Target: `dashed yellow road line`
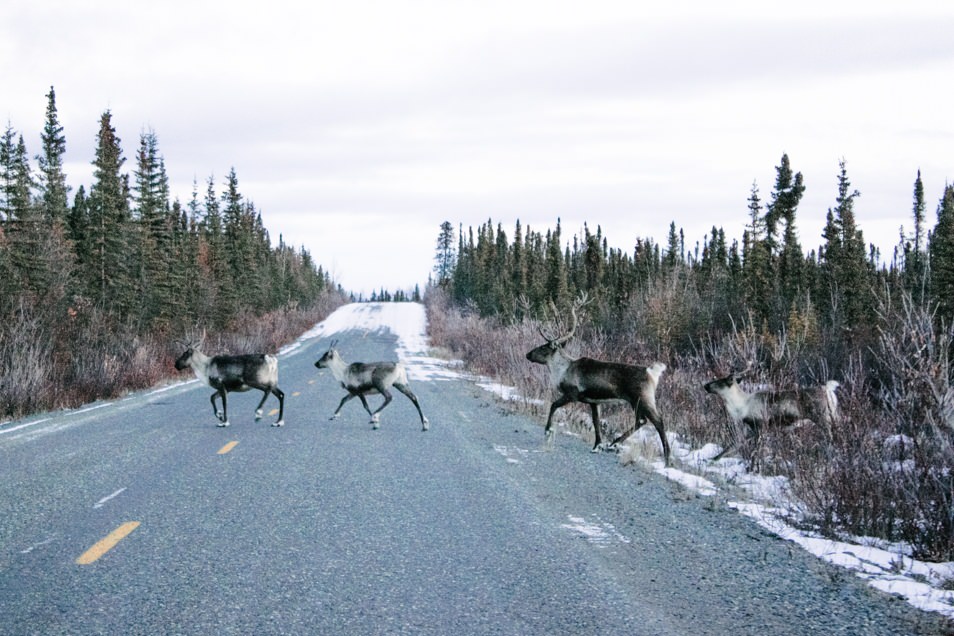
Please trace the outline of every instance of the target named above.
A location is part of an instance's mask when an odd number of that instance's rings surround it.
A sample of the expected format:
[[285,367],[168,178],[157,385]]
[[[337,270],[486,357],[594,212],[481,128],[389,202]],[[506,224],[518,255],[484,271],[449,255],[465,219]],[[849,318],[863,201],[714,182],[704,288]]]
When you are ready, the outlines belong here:
[[293,398],[294,397],[300,396],[300,392],[296,392],[298,391],[292,393]]
[[276,408],[273,408],[268,414],[270,416],[275,415],[280,411]]
[[315,383],[315,380],[309,380],[308,383],[310,385]]
[[230,441],[221,448],[216,454],[223,455],[231,451],[239,442],[237,441]]
[[80,557],[76,559],[76,564],[85,565],[93,563],[114,547],[141,524],[137,521],[131,521],[123,524],[83,553]]

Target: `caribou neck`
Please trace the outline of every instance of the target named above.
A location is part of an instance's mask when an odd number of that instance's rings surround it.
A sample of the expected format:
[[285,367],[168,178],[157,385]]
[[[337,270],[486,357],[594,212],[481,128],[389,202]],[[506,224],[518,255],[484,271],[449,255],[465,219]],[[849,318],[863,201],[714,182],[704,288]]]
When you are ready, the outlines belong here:
[[199,380],[207,384],[209,383],[209,370],[211,357],[196,349],[194,349],[189,359],[189,364],[192,368],[194,373]]
[[347,372],[349,364],[342,359],[340,355],[336,352],[328,361],[327,365],[335,379],[343,383],[347,378],[348,374]]
[[547,366],[549,370],[551,383],[554,386],[558,386],[562,381],[567,370],[575,360],[568,355],[562,347],[558,347],[547,361]]

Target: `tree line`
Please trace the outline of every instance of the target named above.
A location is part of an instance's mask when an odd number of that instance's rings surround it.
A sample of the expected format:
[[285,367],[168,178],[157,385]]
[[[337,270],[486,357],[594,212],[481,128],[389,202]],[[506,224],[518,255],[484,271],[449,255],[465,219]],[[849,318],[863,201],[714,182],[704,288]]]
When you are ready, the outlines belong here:
[[927,204],[919,171],[914,184],[912,209],[913,231],[902,233],[891,257],[885,260],[875,246],[866,244],[856,217],[855,203],[860,193],[851,187],[845,162],[841,160],[833,206],[828,209],[821,244],[806,252],[801,245],[797,225],[798,207],[806,186],[801,173],[793,170],[788,155],[782,155],[767,203],[754,183],[747,199],[749,218],[741,238],[729,241],[723,228],[714,226],[701,243],[687,248],[683,231],[672,221],[664,245],[648,237],[637,237],[632,252],[610,247],[600,227],[585,227],[568,239],[558,219],[555,228],[537,232],[516,222],[512,235],[491,220],[465,231],[445,221],[438,235],[434,282],[460,307],[469,307],[483,315],[519,320],[527,311],[537,316],[551,301],[563,309],[582,291],[595,300],[587,312],[596,327],[611,332],[632,325],[624,317],[638,301],[650,313],[662,302],[656,336],[657,353],[666,356],[688,353],[713,334],[727,333],[746,322],[768,334],[780,334],[813,344],[834,370],[844,365],[850,351],[862,350],[875,339],[879,298],[894,290],[904,290],[936,309],[937,324],[951,325],[954,315],[954,186],[946,185],[937,205],[937,223],[930,230],[925,217]]
[[[219,191],[212,175],[201,187],[194,181],[190,200],[183,202],[173,196],[156,132],[142,131],[130,172],[109,109],[100,115],[91,182],[71,191],[64,168],[66,137],[58,116],[55,91],[50,87],[39,153],[31,158],[23,136],[9,122],[0,140],[0,371],[0,396],[7,416],[28,411],[34,401],[48,406],[61,401],[51,396],[83,383],[90,369],[104,363],[76,355],[81,352],[94,358],[124,357],[125,344],[145,339],[171,339],[196,326],[219,332],[233,328],[244,319],[277,311],[312,307],[331,294],[339,294],[330,276],[315,264],[307,250],[287,245],[281,236],[274,247],[257,207],[241,193],[235,169],[231,169]],[[15,379],[29,369],[38,376],[33,383]],[[27,386],[44,387],[44,397],[37,397]],[[44,366],[38,359],[48,353],[53,363]]]

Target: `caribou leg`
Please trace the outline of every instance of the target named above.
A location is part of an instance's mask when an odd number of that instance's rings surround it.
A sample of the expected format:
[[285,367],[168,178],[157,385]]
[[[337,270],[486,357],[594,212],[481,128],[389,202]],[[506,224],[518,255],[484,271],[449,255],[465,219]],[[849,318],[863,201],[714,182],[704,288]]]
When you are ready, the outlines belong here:
[[[220,389],[210,397],[213,406],[213,410],[216,411],[216,416],[220,420],[219,427],[227,427],[229,424],[227,413],[227,397],[226,399],[227,391]],[[216,396],[221,397],[222,407],[221,413],[216,410],[215,401]]]
[[590,404],[595,439],[593,449],[592,447],[591,452],[600,452],[601,448],[601,437],[599,415],[599,405],[595,402]]
[[427,431],[429,427],[429,422],[423,413],[418,400],[416,396],[407,385],[395,383],[393,386],[410,399],[416,408],[421,419],[422,427],[422,431]]

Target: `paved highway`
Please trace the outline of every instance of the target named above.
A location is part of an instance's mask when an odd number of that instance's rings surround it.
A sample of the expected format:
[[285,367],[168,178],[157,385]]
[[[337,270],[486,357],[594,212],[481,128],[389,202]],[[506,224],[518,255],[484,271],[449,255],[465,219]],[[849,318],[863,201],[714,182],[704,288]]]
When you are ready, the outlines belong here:
[[[328,372],[313,368],[333,334],[324,333],[280,358],[280,385],[286,394],[285,427],[252,422],[257,393],[229,395],[231,427],[218,429],[209,404],[210,389],[193,382],[78,411],[50,414],[0,427],[0,634],[814,634],[936,634],[939,620],[870,590],[848,574],[830,568],[736,514],[686,494],[657,475],[619,466],[613,454],[592,455],[581,440],[559,436],[553,452],[543,452],[541,423],[505,412],[468,380],[411,380],[432,427],[423,433],[412,404],[400,393],[382,414],[381,430],[373,431],[358,400],[349,401],[336,422],[328,419],[344,393]],[[351,330],[334,334],[347,361],[395,359],[396,336],[384,331]]]

